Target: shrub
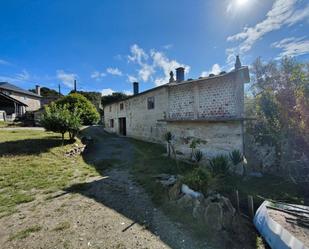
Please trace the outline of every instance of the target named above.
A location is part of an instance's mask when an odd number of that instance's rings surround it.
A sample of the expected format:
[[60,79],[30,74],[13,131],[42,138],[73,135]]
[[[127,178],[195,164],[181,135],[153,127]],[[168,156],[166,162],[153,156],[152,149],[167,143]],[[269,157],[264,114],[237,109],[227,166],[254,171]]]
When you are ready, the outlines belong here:
[[64,142],[64,134],[67,132],[71,133],[70,134],[70,139],[73,139],[80,129],[81,123],[79,116],[79,113],[75,110],[72,112],[68,109],[66,105],[62,106],[59,106],[53,103],[50,105],[45,107],[45,112],[41,121],[42,124],[44,128],[48,131],[52,131],[57,133],[61,133],[62,137],[62,142]]
[[196,163],[198,163],[202,160],[203,156],[203,155],[202,151],[199,150],[195,150],[197,151],[194,151],[193,156]]
[[238,150],[233,150],[229,155],[229,157],[231,161],[234,164],[232,165],[236,165],[242,162],[243,162],[243,157],[242,153]]
[[72,112],[75,110],[80,114],[81,123],[84,125],[90,125],[98,123],[100,116],[95,107],[87,98],[80,94],[76,93],[72,93],[68,95],[67,95],[56,101],[57,106],[62,106],[66,105],[68,109]]
[[229,164],[228,157],[225,155],[220,155],[211,159],[209,165],[211,169],[213,175],[216,176],[224,176],[228,175],[229,171]]
[[183,183],[188,185],[191,188],[196,191],[200,191],[204,193],[207,193],[208,183],[211,177],[208,171],[207,170],[200,167],[193,169],[192,171],[185,175],[184,180],[183,178]]

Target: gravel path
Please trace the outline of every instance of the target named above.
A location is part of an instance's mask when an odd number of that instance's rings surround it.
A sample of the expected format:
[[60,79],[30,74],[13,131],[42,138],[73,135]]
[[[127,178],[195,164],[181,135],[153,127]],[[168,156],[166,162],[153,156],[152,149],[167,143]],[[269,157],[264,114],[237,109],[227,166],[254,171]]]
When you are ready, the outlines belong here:
[[[134,146],[125,138],[110,136],[103,132],[102,127],[88,127],[83,132],[93,137],[94,141],[90,146],[85,156],[87,162],[98,165],[104,161],[117,160],[117,166],[104,171],[104,176],[91,178],[84,183],[73,186],[66,190],[55,193],[49,199],[38,198],[33,202],[20,205],[18,213],[0,219],[0,247],[4,249],[21,248],[33,249],[38,248],[100,248],[113,249],[180,248],[188,249],[209,248],[205,243],[193,238],[183,225],[172,221],[158,209],[154,205],[142,187],[135,183],[130,174],[128,166],[134,158]],[[19,231],[24,231],[30,228],[37,230],[25,238],[10,240],[10,236]]]

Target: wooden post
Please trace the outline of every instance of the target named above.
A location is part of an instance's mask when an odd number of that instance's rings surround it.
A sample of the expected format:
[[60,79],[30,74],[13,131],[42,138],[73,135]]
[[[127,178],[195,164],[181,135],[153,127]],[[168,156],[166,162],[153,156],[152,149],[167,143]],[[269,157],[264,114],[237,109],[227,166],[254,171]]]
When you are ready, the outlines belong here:
[[236,208],[238,213],[240,213],[240,209],[239,198],[239,194],[238,190],[235,191],[236,199]]
[[249,214],[250,218],[251,218],[253,219],[255,214],[254,209],[253,197],[252,196],[248,196],[248,204]]

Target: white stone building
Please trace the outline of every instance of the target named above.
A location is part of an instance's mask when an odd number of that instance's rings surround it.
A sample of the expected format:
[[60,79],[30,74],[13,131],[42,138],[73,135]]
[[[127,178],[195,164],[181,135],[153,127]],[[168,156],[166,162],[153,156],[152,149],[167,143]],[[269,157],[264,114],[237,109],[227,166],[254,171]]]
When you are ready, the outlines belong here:
[[104,120],[105,128],[108,132],[112,132],[138,139],[155,142],[164,142],[164,135],[168,130],[172,133],[175,146],[177,151],[186,154],[190,153],[190,144],[193,139],[200,139],[201,143],[197,146],[205,155],[210,156],[223,153],[227,153],[235,149],[243,151],[244,142],[243,141],[244,130],[243,126],[244,116],[244,83],[249,82],[249,74],[248,67],[242,67],[237,56],[235,69],[228,73],[222,72],[218,75],[212,75],[194,80],[184,80],[184,68],[180,68],[176,69],[176,82],[171,71],[171,82],[138,94],[138,83],[134,83],[134,95],[120,101],[104,106]]

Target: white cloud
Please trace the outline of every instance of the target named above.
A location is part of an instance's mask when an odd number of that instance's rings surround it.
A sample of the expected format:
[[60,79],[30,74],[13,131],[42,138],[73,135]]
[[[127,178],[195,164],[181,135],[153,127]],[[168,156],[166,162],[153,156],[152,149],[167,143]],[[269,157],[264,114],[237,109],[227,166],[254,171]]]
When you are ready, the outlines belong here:
[[124,90],[123,93],[127,95],[133,95],[133,92],[130,90]]
[[[102,96],[111,95],[116,92],[118,92],[120,91],[116,91],[110,88],[105,88],[107,89],[102,89],[101,92]],[[121,91],[121,92],[127,95],[131,95],[133,94],[132,91],[128,90],[125,90]]]
[[167,44],[162,47],[167,50],[168,50],[172,48],[173,46],[173,44]]
[[99,80],[106,76],[106,74],[102,72],[96,71],[95,71],[91,74],[90,78],[91,76],[92,79]]
[[131,55],[128,55],[128,60],[134,62],[138,62],[136,63],[141,64],[143,60],[147,60],[148,58],[148,56],[142,48],[140,48],[137,44],[133,44],[135,45],[132,45],[130,51],[131,49]]
[[[148,53],[142,48],[135,44],[131,48],[131,53],[128,57],[129,62],[132,62],[138,65],[139,67],[137,70],[137,76],[128,75],[129,81],[131,82],[140,80],[146,82],[150,80],[154,81],[155,85],[160,85],[168,83],[170,75],[169,76],[170,71],[174,71],[177,67],[184,67],[187,73],[189,72],[190,66],[180,63],[178,61],[168,58],[163,52],[157,51],[153,49]],[[159,72],[164,75],[155,77],[155,74]]]
[[20,80],[21,81],[26,81],[30,79],[30,75],[27,70],[23,69],[21,73],[16,74],[16,78]]
[[32,76],[31,76],[29,72],[27,70],[23,69],[20,73],[16,73],[15,75],[9,76],[0,75],[0,81],[6,82],[17,83],[21,83],[27,81],[33,80],[36,78]]
[[278,58],[280,58],[286,56],[297,56],[309,53],[309,40],[305,40],[305,37],[298,38],[292,37],[288,38],[286,38],[280,41],[274,42],[272,45],[272,47],[282,49],[282,51],[279,55]]
[[118,76],[122,76],[122,72],[117,68],[112,68],[110,67],[106,69],[106,72],[112,75]]
[[151,52],[151,58],[153,59],[153,63],[155,67],[157,67],[162,70],[163,70],[164,77],[160,77],[155,79],[155,83],[157,86],[160,85],[167,83],[168,83],[170,76],[170,71],[174,71],[175,69],[179,67],[183,67],[185,68],[185,72],[188,73],[190,70],[190,66],[183,64],[180,63],[175,60],[172,60],[167,57],[164,53],[153,50]]
[[131,75],[127,75],[129,83],[130,82],[136,82],[139,80],[137,78]]
[[0,65],[11,65],[11,63],[5,60],[1,59],[0,60]]
[[101,89],[103,90],[101,92],[102,96],[110,95],[115,92],[115,91],[109,88],[105,89]]
[[57,77],[62,83],[68,87],[72,88],[74,85],[74,80],[78,77],[77,74],[71,73],[67,73],[63,70],[57,70]]
[[219,74],[222,70],[222,69],[219,64],[214,64],[211,69],[212,70],[207,71],[203,71],[201,74],[201,77],[208,77],[210,73],[211,74],[215,74],[215,75]]
[[301,8],[296,5],[302,1],[300,0],[275,0],[275,1],[270,11],[266,14],[266,18],[262,21],[251,27],[245,27],[242,32],[236,34],[228,37],[226,41],[235,42],[241,42],[237,47],[230,48],[226,50],[228,56],[227,61],[230,65],[232,62],[232,53],[243,54],[249,51],[257,41],[263,38],[267,34],[273,31],[278,30],[284,26],[290,26],[295,24],[309,17],[309,5],[305,6],[305,8]]

